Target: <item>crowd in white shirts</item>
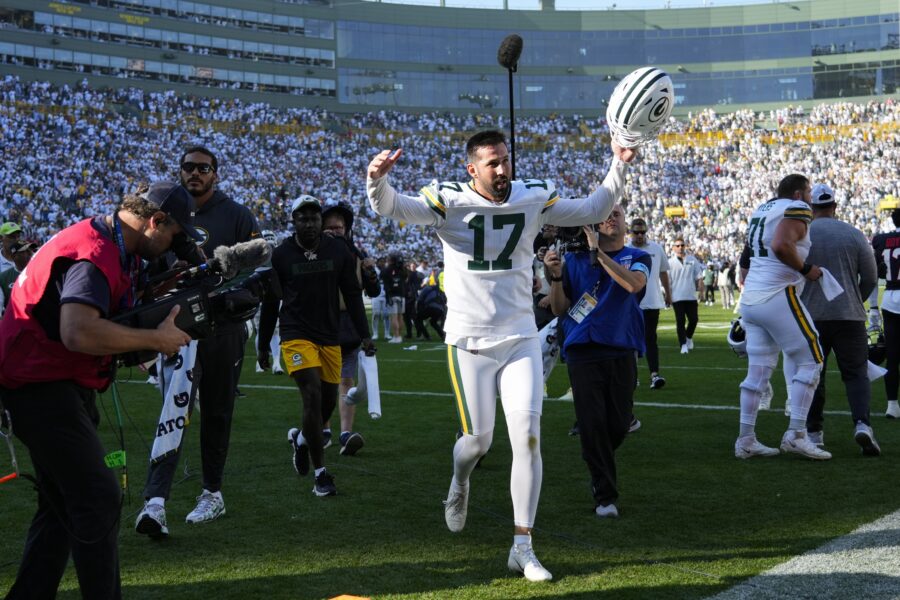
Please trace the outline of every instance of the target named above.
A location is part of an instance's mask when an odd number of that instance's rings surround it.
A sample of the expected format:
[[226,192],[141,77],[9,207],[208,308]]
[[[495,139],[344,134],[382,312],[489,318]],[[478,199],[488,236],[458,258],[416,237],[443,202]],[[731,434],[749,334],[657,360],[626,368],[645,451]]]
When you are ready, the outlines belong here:
[[[349,202],[361,213],[355,224],[356,241],[374,256],[399,255],[435,262],[441,253],[432,231],[379,218],[366,211],[364,178],[367,164],[375,153],[396,144],[403,148],[406,167],[393,175],[395,188],[414,193],[435,173],[447,181],[467,180],[461,146],[466,135],[478,129],[509,127],[505,116],[379,111],[347,115],[319,109],[285,109],[266,104],[149,92],[134,88],[103,90],[90,88],[86,82],[73,87],[24,82],[8,75],[0,84],[0,218],[21,224],[27,239],[43,240],[76,220],[105,212],[140,181],[174,179],[182,149],[197,141],[217,152],[221,166],[219,189],[251,208],[263,228],[282,232],[290,226],[285,207],[300,193]],[[900,197],[900,185],[895,168],[900,162],[900,102],[890,100],[820,105],[808,111],[795,107],[760,114],[745,110],[719,115],[710,109],[669,123],[663,132],[676,138],[646,145],[632,168],[624,196],[627,219],[642,215],[649,223],[651,237],[668,248],[678,234],[685,237],[693,254],[718,265],[739,256],[747,218],[755,206],[772,197],[778,180],[790,172],[800,172],[835,189],[843,218],[869,235],[892,228],[877,204],[887,196]],[[609,133],[602,117],[570,116],[517,118],[516,177],[547,177],[554,181],[562,196],[586,196],[608,170],[609,150],[597,136]],[[665,208],[683,207],[683,217],[666,217]]]

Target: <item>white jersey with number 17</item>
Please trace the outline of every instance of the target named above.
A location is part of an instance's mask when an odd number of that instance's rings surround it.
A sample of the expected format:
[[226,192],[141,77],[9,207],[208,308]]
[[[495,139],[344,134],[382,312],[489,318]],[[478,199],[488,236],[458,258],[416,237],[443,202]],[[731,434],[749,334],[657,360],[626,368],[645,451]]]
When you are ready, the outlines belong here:
[[624,164],[616,160],[602,185],[590,197],[581,199],[560,199],[552,182],[541,180],[512,181],[506,200],[496,204],[475,191],[472,182],[436,182],[422,189],[418,197],[399,195],[384,178],[368,181],[368,193],[371,206],[379,214],[410,223],[433,225],[443,245],[448,312],[445,327],[447,344],[466,349],[488,348],[509,339],[537,336],[532,304],[532,287],[533,241],[544,224],[571,226],[599,222],[606,219],[624,184]]
[[[798,295],[803,289],[805,279],[798,271],[781,262],[775,254],[771,246],[776,229],[783,219],[799,219],[808,225],[812,219],[811,207],[805,202],[800,200],[782,199],[773,199],[758,207],[752,214],[748,229],[748,241],[751,251],[751,264],[740,300],[742,305],[754,305],[763,303],[789,286],[796,286]],[[804,261],[808,255],[810,247],[809,230],[796,244],[797,253]]]

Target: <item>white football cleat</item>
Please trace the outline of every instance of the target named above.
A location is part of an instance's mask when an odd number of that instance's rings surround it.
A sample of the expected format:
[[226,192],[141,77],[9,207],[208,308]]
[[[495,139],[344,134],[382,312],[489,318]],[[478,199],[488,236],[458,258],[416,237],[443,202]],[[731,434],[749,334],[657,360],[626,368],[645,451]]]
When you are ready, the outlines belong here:
[[735,454],[736,458],[742,459],[746,459],[758,456],[763,457],[768,457],[780,455],[779,449],[768,447],[759,442],[754,434],[744,436],[738,437],[734,446]]
[[900,419],[900,403],[895,400],[893,401],[888,401],[885,416],[890,419]]
[[469,493],[468,487],[463,491],[456,491],[452,484],[445,503],[445,521],[449,530],[454,533],[461,532],[465,526],[467,514],[468,495]]
[[687,344],[683,344],[681,347],[680,352],[682,354],[687,354],[689,353],[689,349]]
[[783,452],[788,453],[795,453],[814,460],[828,460],[832,458],[831,453],[820,448],[808,438],[805,431],[787,430],[783,436],[780,447]]
[[692,340],[692,338],[686,338],[686,343],[688,350],[693,350],[694,348],[694,344]]
[[538,560],[535,555],[531,544],[514,544],[511,548],[508,560],[508,568],[512,571],[522,573],[527,580],[534,582],[550,581],[552,577],[551,573],[544,568]]

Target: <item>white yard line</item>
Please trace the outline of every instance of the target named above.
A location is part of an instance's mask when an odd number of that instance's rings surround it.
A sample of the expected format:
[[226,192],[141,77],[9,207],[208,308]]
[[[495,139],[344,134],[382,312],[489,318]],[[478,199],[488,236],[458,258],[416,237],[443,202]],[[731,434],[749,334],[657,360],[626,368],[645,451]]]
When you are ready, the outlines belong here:
[[849,534],[835,539],[745,581],[715,596],[711,600],[741,600],[745,599],[780,600],[794,599],[837,600],[855,599],[880,600],[900,598],[900,509],[870,523],[863,525]]
[[[736,397],[734,405],[712,405],[654,402],[635,402],[634,406],[670,409],[710,410],[719,411],[739,411]],[[439,397],[453,398],[453,394],[448,392],[381,390],[381,395],[392,396]],[[240,384],[240,388],[285,391],[297,391],[296,386],[249,384]],[[823,414],[845,416],[850,415],[850,411],[842,411],[826,410]],[[549,397],[545,397],[544,402],[559,402],[570,403],[573,401]],[[139,384],[148,385],[145,381],[127,380],[122,380],[117,383]],[[783,408],[763,409],[763,412],[783,412]]]

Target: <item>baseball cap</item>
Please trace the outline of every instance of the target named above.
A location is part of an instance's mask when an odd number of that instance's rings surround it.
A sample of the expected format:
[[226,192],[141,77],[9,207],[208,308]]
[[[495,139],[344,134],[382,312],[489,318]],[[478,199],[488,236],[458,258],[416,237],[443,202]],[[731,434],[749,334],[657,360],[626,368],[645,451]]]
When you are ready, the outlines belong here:
[[309,206],[316,206],[321,213],[322,210],[322,206],[319,200],[312,196],[304,194],[294,200],[291,207],[291,214],[304,207]]
[[826,205],[835,202],[835,196],[834,192],[827,184],[819,183],[814,186],[811,193],[811,201],[812,205]]
[[14,255],[18,253],[36,250],[39,246],[36,242],[27,241],[25,242],[17,242],[11,246],[10,253]]
[[160,210],[173,218],[181,227],[186,234],[195,240],[200,241],[204,238],[193,226],[195,211],[195,202],[193,197],[182,185],[171,182],[160,181],[152,184],[145,196],[146,199],[158,205]]
[[4,222],[0,227],[0,235],[10,235],[22,231],[20,226],[16,223],[12,222]]

